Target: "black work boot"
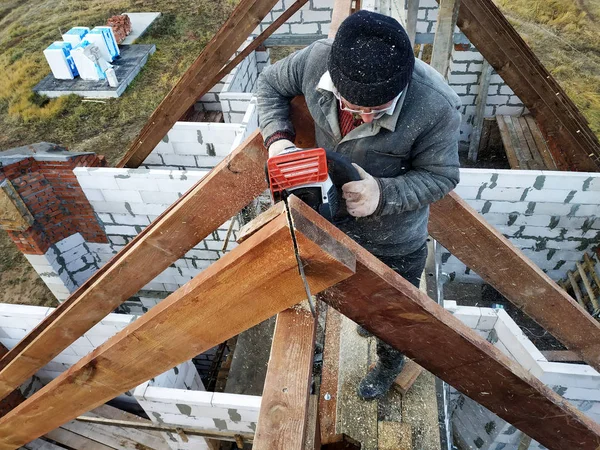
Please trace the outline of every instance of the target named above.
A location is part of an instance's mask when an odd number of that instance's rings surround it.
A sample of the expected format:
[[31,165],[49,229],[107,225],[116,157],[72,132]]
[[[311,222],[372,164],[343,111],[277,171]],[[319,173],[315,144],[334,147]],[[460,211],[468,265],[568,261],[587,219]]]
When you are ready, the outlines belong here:
[[363,379],[360,383],[357,389],[358,396],[364,400],[372,400],[381,398],[385,396],[404,367],[405,361],[404,355],[378,339],[378,344],[377,351],[379,359],[376,365]]

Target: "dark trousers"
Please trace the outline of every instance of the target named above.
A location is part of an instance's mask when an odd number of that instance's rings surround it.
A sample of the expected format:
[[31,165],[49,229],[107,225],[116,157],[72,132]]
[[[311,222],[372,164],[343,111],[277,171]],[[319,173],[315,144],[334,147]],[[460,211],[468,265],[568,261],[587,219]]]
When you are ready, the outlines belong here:
[[[403,256],[395,256],[379,257],[379,259],[412,284],[418,288],[425,265],[428,251],[426,243],[423,246],[413,253]],[[377,353],[381,363],[390,368],[401,366],[403,364],[404,356],[403,354],[378,338],[377,347]]]

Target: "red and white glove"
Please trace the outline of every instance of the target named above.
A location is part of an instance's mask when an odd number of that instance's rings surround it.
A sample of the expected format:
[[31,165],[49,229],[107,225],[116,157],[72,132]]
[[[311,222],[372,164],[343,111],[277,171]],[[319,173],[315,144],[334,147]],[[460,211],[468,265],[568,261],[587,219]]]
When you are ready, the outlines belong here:
[[376,210],[379,204],[381,194],[379,184],[374,177],[373,177],[356,164],[353,163],[362,180],[349,182],[342,186],[343,197],[346,201],[347,210],[349,214],[355,217],[365,217],[373,214]]

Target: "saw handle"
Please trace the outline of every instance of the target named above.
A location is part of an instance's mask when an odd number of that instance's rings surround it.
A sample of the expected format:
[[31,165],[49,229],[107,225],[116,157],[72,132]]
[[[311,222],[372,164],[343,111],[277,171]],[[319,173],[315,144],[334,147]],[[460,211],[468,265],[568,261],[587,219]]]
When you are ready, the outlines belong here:
[[359,173],[347,156],[330,150],[326,150],[326,154],[328,165],[328,172],[333,184],[337,187],[341,188],[345,184],[352,181],[360,181],[361,178]]

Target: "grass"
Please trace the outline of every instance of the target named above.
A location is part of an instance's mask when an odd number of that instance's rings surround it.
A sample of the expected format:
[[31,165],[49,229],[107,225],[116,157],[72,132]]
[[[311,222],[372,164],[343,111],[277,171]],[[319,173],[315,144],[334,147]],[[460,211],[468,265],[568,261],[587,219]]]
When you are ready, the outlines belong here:
[[524,39],[579,108],[589,122],[591,128],[598,137],[600,134],[600,0],[496,0],[496,2]]
[[[238,0],[165,0],[133,1],[111,0],[101,1],[45,0],[27,1],[3,0],[0,4],[0,65],[2,72],[0,79],[0,150],[41,141],[56,142],[76,151],[92,151],[106,156],[111,165],[118,161],[152,112],[212,37],[234,8]],[[108,99],[103,103],[86,102],[75,95],[52,100],[32,94],[31,88],[50,72],[42,52],[51,42],[61,39],[60,33],[75,25],[88,26],[103,25],[109,16],[126,11],[159,11],[163,14],[137,43],[154,43],[158,49],[120,99]],[[56,302],[50,292],[4,231],[0,231],[0,302],[11,303],[50,305]]]
[[[111,164],[117,162],[148,117],[201,51],[235,6],[236,0],[201,0],[194,2],[175,0],[125,1],[119,0],[97,1],[65,1],[51,0],[26,2],[10,0],[0,4],[0,63],[5,74],[0,79],[0,149],[44,140],[59,143],[77,151],[91,151],[105,155]],[[104,103],[86,102],[76,95],[51,100],[32,94],[31,88],[49,72],[42,50],[55,40],[60,40],[59,30],[65,31],[74,25],[91,26],[103,24],[109,16],[124,11],[160,11],[164,14],[138,43],[154,43],[158,49],[120,99],[107,99]]]

